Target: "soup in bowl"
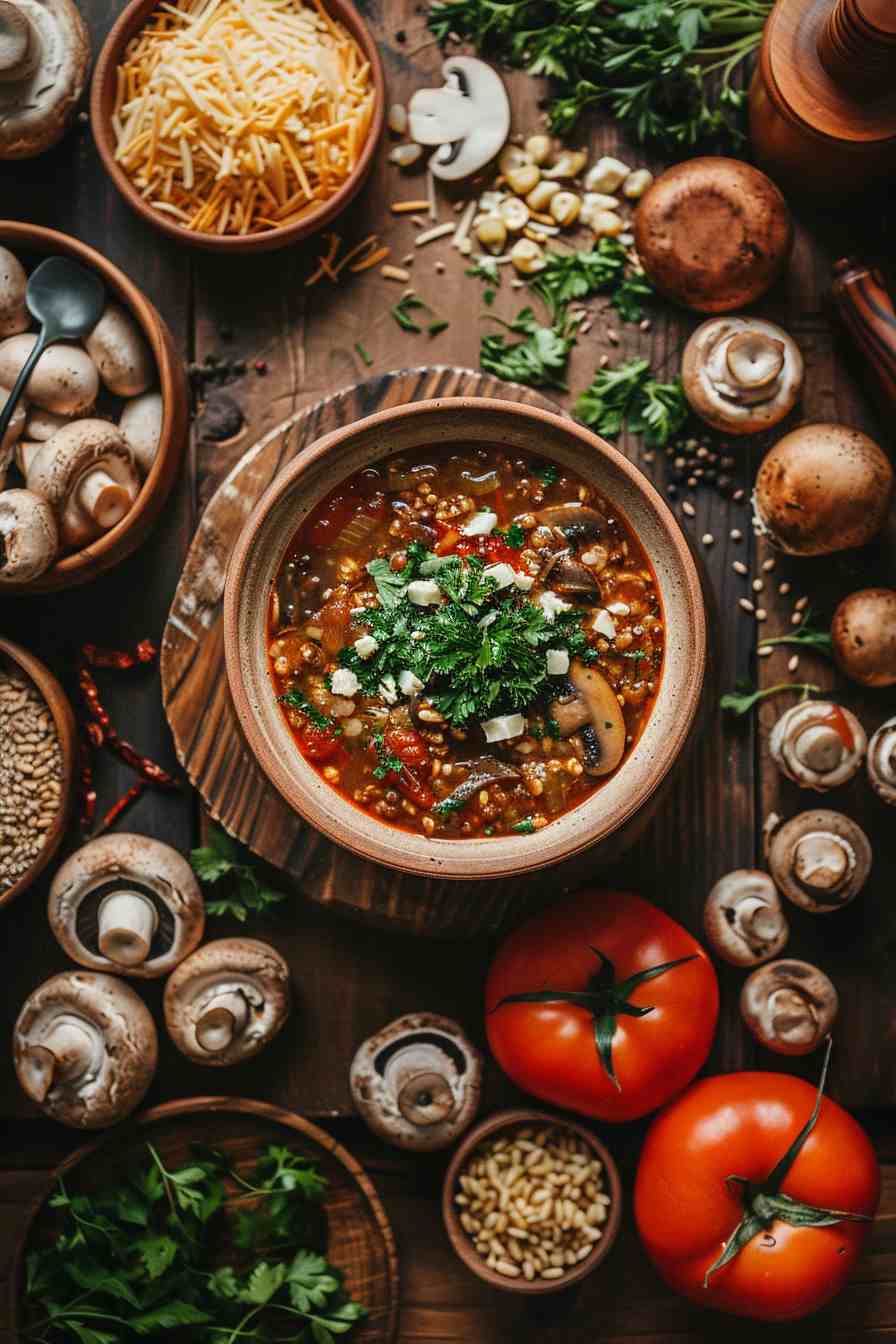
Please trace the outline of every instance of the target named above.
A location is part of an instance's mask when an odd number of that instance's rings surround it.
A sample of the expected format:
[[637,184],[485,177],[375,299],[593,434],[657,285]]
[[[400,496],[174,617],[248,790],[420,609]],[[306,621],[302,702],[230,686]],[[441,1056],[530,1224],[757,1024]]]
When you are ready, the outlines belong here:
[[350,849],[403,870],[462,877],[509,874],[553,863],[616,832],[652,796],[686,741],[698,704],[705,662],[705,624],[699,580],[678,524],[650,484],[614,448],[562,417],[505,402],[465,399],[415,404],[378,414],[318,441],[279,474],[244,527],[231,562],[225,594],[225,648],[233,701],[250,745],[274,785],[310,823]]

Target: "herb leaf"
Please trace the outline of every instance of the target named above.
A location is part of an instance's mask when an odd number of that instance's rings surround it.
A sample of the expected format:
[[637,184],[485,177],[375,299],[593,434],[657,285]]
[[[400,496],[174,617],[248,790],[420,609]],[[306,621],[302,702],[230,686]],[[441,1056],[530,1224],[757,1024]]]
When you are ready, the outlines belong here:
[[644,435],[645,443],[651,446],[663,446],[685,424],[689,411],[680,378],[668,383],[659,383],[653,378],[648,361],[643,358],[635,358],[617,367],[598,370],[590,386],[580,396],[574,406],[576,416],[599,433],[614,437],[626,428],[632,432]]
[[[575,342],[579,319],[563,319],[558,325],[542,326],[536,319],[533,310],[528,307],[522,310],[511,323],[503,323],[509,331],[525,335],[522,341],[511,343],[503,333],[483,336],[480,349],[480,364],[483,369],[501,378],[531,386],[553,386],[565,391],[565,373],[570,352]],[[502,321],[496,317],[489,315],[492,321]]]
[[821,689],[818,685],[807,683],[783,683],[763,689],[755,689],[747,678],[742,678],[737,681],[735,691],[723,694],[719,702],[722,709],[739,716],[746,714],[764,698],[785,691],[800,691],[804,700],[812,693],[819,693]]
[[[206,914],[216,916],[230,916],[244,924],[251,915],[262,915],[286,899],[286,893],[271,888],[261,878],[248,855],[220,826],[210,826],[209,845],[190,851],[190,863],[200,881],[212,885],[222,883],[225,889],[212,900],[205,899]],[[295,692],[290,692],[289,696],[294,696],[304,704],[309,704]]]

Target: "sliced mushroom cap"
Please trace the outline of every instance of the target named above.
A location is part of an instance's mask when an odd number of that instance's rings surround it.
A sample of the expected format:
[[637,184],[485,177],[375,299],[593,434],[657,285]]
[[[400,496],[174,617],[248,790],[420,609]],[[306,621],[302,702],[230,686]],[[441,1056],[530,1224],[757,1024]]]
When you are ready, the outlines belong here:
[[[443,809],[449,811],[456,805],[466,801],[481,789],[495,783],[520,779],[520,771],[515,767],[490,756],[482,756],[476,760],[470,773],[442,802]],[[464,763],[459,763],[461,769]]]
[[412,1151],[431,1151],[451,1145],[473,1121],[478,1110],[482,1080],[482,1058],[456,1021],[427,1012],[402,1016],[364,1042],[357,1051],[350,1068],[350,1085],[356,1108],[371,1129],[385,1141]]
[[778,956],[787,942],[789,929],[775,885],[767,874],[758,870],[739,869],[728,873],[717,882],[709,893],[704,910],[704,925],[707,937],[716,952],[724,960],[736,966],[754,966]]
[[81,548],[121,521],[132,507],[141,486],[131,451],[118,429],[105,420],[83,419],[67,425],[46,442],[32,461],[27,480],[28,487],[47,500],[56,511],[63,545],[69,548]]
[[767,839],[768,862],[771,874],[779,890],[793,902],[812,913],[831,913],[852,901],[865,886],[871,867],[872,853],[869,840],[859,825],[851,819],[831,810],[818,809],[797,815],[773,830]]
[[256,939],[233,937],[206,944],[180,963],[167,982],[164,998],[165,1021],[172,1040],[179,1050],[196,1063],[214,1067],[226,1067],[254,1056],[281,1030],[289,1015],[291,1003],[289,969],[281,955],[271,946]]
[[594,602],[600,600],[601,592],[598,581],[590,569],[567,553],[561,553],[552,558],[539,576],[540,581],[564,596]]
[[740,1006],[744,1022],[760,1043],[779,1053],[790,1055],[804,1055],[815,1049],[829,1034],[838,1013],[838,995],[832,982],[821,970],[803,961],[783,959],[761,967],[750,975],[742,988]]
[[510,106],[502,80],[493,68],[477,58],[465,56],[454,56],[443,62],[442,71],[445,82],[442,88],[417,90],[408,106],[409,129],[413,140],[420,144],[439,146],[429,160],[429,167],[435,177],[448,181],[457,181],[480,171],[499,153],[510,131]]
[[834,657],[842,673],[864,686],[883,687],[896,684],[896,591],[883,588],[869,588],[854,592],[841,601],[834,614],[831,630]]
[[564,504],[548,506],[535,514],[536,521],[540,526],[552,528],[561,533],[566,540],[574,544],[584,541],[603,539],[610,535],[610,525],[607,519],[597,510],[590,506],[576,502],[569,502]]
[[13,1043],[14,1062],[21,1089],[56,1121],[81,1129],[100,1129],[123,1119],[140,1103],[154,1077],[157,1061],[157,1035],[149,1010],[129,986],[113,976],[72,970],[50,978],[29,996],[15,1024]]
[[24,489],[9,489],[0,493],[0,583],[27,583],[46,571],[52,564],[58,552],[58,532],[54,513],[50,506],[36,494]]
[[115,833],[93,840],[74,853],[57,871],[49,891],[48,916],[53,934],[70,957],[83,966],[143,978],[157,978],[168,974],[200,943],[204,931],[205,915],[203,896],[188,862],[174,849],[159,841],[137,834]]
[[769,741],[770,754],[783,773],[801,787],[823,792],[842,785],[854,776],[862,766],[867,746],[867,737],[859,721],[849,709],[829,702],[817,701],[804,701],[785,711],[774,726]]
[[[30,321],[25,301],[27,276],[16,256],[5,247],[0,246],[0,337],[4,338],[27,331]],[[4,69],[3,46],[4,18],[6,22],[6,33],[10,34],[11,26],[20,21],[24,23],[24,17],[15,6],[0,0],[0,81],[2,81]]]
[[706,422],[724,433],[749,434],[774,426],[789,413],[799,397],[803,379],[803,362],[797,343],[780,327],[757,318],[724,317],[711,319],[698,327],[687,343],[682,361],[682,380],[685,393],[692,408]]
[[0,0],[0,159],[19,159],[42,153],[61,137],[75,112],[86,80],[91,55],[88,31],[73,0]]
[[619,764],[625,751],[626,729],[620,705],[614,691],[601,672],[573,659],[565,691],[550,705],[550,714],[559,726],[560,736],[564,738],[580,731],[584,749],[583,765],[586,773],[593,776],[601,776],[611,773]]
[[896,807],[896,716],[882,723],[870,739],[866,762],[869,779],[875,791],[883,802]]
[[664,172],[642,196],[634,221],[636,251],[647,274],[664,296],[698,311],[722,313],[744,307],[762,295],[782,272],[792,246],[792,226],[788,208],[778,188],[763,174],[743,161],[718,157],[702,157],[683,162]]
[[893,488],[893,469],[884,453],[873,440],[858,430],[836,424],[824,423],[803,426],[784,436],[767,454],[758,471],[753,499],[756,528],[780,549],[795,555],[820,555],[865,545],[877,535],[886,520]]

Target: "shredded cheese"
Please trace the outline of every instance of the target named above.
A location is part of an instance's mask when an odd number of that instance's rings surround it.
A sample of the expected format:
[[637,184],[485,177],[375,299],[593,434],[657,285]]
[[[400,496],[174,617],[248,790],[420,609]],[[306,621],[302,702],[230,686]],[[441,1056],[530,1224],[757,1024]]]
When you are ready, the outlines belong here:
[[177,0],[159,5],[142,31],[130,42],[118,71],[113,119],[117,160],[145,201],[192,231],[252,235],[299,221],[339,190],[352,172],[369,133],[375,97],[369,66],[353,37],[314,0]]

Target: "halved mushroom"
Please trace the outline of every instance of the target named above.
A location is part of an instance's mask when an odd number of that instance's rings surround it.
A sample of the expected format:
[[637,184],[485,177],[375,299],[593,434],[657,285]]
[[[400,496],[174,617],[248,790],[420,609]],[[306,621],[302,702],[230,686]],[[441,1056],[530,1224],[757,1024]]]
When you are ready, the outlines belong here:
[[429,166],[434,176],[442,180],[455,181],[470,176],[486,166],[498,153],[506,141],[510,128],[510,106],[502,80],[494,69],[479,59],[467,56],[454,56],[443,62],[442,71],[445,82],[440,89],[420,89],[412,96],[408,108],[410,136],[419,144],[438,147],[429,160]]
[[456,1021],[430,1013],[415,1013],[399,1018],[361,1044],[350,1068],[350,1084],[354,1102],[363,1119],[380,1138],[399,1147],[420,1152],[443,1148],[454,1142],[472,1122],[478,1110],[482,1080],[482,1058]]
[[896,716],[884,722],[875,732],[869,742],[866,765],[870,783],[883,802],[896,806]]
[[540,581],[545,584],[550,583],[550,588],[563,595],[592,602],[599,601],[601,596],[600,585],[591,570],[566,552],[560,552],[549,560],[543,571],[539,575]]
[[[483,756],[476,760],[470,773],[442,802],[443,811],[450,811],[457,805],[466,801],[481,789],[486,788],[493,783],[520,780],[520,771],[513,766],[490,756]],[[462,768],[464,763],[458,763],[455,769]]]
[[58,870],[49,889],[48,909],[49,925],[61,946],[75,962],[92,969],[111,970],[139,978],[157,978],[168,974],[200,943],[204,931],[205,915],[203,897],[189,864],[175,849],[159,841],[136,834],[114,833],[93,840],[71,855]]
[[[27,276],[16,256],[5,247],[0,246],[0,337],[7,337],[27,331],[30,321],[25,301]],[[3,69],[9,67],[4,60],[4,48],[9,51],[8,43],[11,37],[15,41],[15,26],[19,21],[26,22],[23,13],[13,5],[0,1],[0,83],[3,78]],[[7,37],[4,43],[4,31]]]
[[829,1034],[838,1013],[838,995],[832,982],[821,970],[804,961],[783,959],[758,968],[750,975],[743,986],[740,998],[740,1009],[745,1024],[760,1043],[779,1053],[790,1055],[804,1055],[815,1049]]
[[120,304],[110,303],[103,312],[101,318],[85,340],[87,353],[93,361],[104,385],[112,394],[121,397],[133,397],[144,393],[154,380],[156,369],[151,351],[138,325],[130,314]]
[[859,431],[835,423],[808,424],[784,436],[768,453],[759,468],[753,499],[755,529],[783,552],[799,555],[822,555],[867,544],[881,530],[886,519],[893,490],[893,470],[887,457],[873,440]]
[[56,510],[63,546],[79,549],[119,523],[130,510],[139,492],[140,482],[131,451],[118,429],[106,421],[95,419],[77,420],[60,430],[44,444],[33,460],[27,479],[28,488],[45,498]]
[[660,292],[683,305],[700,311],[720,313],[742,308],[760,297],[781,274],[792,247],[792,223],[786,203],[778,188],[764,174],[741,160],[718,157],[696,157],[674,166],[661,175],[641,198],[634,221],[636,250],[645,271]]
[[236,937],[209,942],[179,964],[167,982],[164,998],[165,1021],[172,1040],[178,1049],[197,1064],[223,1068],[252,1057],[273,1039],[288,1019],[291,1004],[289,969],[281,955],[272,946],[255,939]]
[[779,326],[757,318],[722,318],[712,318],[697,328],[686,345],[682,363],[682,380],[685,394],[694,411],[707,423],[725,433],[751,434],[775,425],[789,413],[799,397],[803,379],[803,362],[797,343]]
[[800,814],[777,826],[767,836],[767,855],[771,874],[779,890],[796,904],[812,913],[829,913],[846,905],[857,896],[867,881],[871,866],[872,852],[868,838],[856,822],[835,811],[819,809]]
[[834,614],[831,631],[834,658],[843,674],[862,685],[882,688],[896,684],[896,591],[883,588],[868,588],[852,593],[841,601]]
[[550,715],[558,725],[560,738],[565,738],[579,732],[583,745],[583,764],[586,774],[602,777],[616,769],[624,753],[626,738],[625,722],[615,692],[600,671],[593,667],[588,667],[576,659],[571,663],[568,679],[561,694],[550,706]]
[[73,0],[43,0],[39,3],[12,3],[0,0],[0,159],[19,159],[42,153],[60,138],[74,114],[86,80],[90,57],[90,44],[87,29]]
[[566,540],[574,544],[605,538],[610,534],[610,523],[597,509],[574,501],[562,504],[545,507],[534,515],[539,526],[550,527],[561,533]]
[[58,552],[58,531],[53,510],[42,498],[25,489],[9,489],[0,493],[0,584],[29,582],[45,572],[53,562]]
[[113,976],[71,970],[48,979],[29,996],[16,1021],[13,1040],[14,1063],[20,1085],[27,1096],[58,1122],[81,1129],[98,1129],[113,1124],[131,1113],[143,1098],[153,1078],[157,1062],[157,1034],[148,1008],[127,984]]
[[726,874],[711,888],[704,910],[704,926],[708,940],[722,959],[736,966],[754,966],[779,955],[788,940],[789,930],[774,883],[767,874],[759,870],[739,869]]
[[[82,346],[69,342],[58,342],[43,352],[25,386],[24,395],[28,401],[46,410],[65,415],[83,414],[93,408],[99,388],[99,374],[93,362]],[[0,343],[0,386],[12,387],[31,353],[37,338],[32,332],[10,337]]]
[[151,390],[129,400],[123,409],[119,421],[119,429],[132,451],[137,464],[144,476],[149,474],[158,452],[164,417],[164,404],[160,390]]
[[858,719],[849,709],[829,702],[817,701],[802,701],[784,712],[774,726],[769,741],[769,749],[773,760],[789,779],[800,786],[822,792],[835,788],[851,779],[861,767],[867,747],[867,737]]

